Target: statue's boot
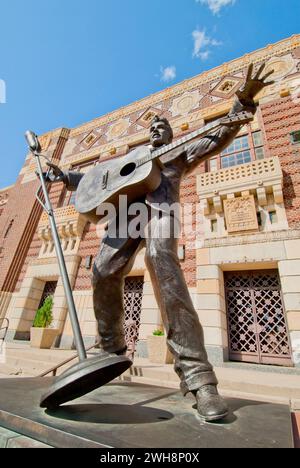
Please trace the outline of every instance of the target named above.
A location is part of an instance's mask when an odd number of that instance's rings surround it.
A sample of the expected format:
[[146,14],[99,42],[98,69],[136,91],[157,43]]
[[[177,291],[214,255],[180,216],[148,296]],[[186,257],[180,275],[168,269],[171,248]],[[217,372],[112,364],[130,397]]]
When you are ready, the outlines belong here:
[[197,409],[201,419],[207,422],[212,422],[224,419],[228,415],[229,409],[225,401],[218,393],[217,387],[214,385],[206,385],[201,387],[197,392],[193,392],[196,398],[197,404]]

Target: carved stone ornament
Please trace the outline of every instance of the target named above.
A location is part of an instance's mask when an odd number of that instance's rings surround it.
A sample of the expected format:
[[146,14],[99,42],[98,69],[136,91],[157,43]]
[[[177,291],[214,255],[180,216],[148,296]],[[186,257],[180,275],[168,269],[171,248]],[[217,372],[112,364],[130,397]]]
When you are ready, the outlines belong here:
[[94,131],[92,132],[86,136],[82,142],[82,145],[87,149],[91,148],[96,142],[100,137],[101,136]]
[[122,119],[112,125],[107,132],[106,136],[108,141],[116,139],[120,137],[126,133],[130,125],[130,123],[129,119]]
[[136,123],[141,126],[145,128],[150,128],[151,123],[153,119],[156,115],[161,116],[162,111],[156,108],[152,107],[148,108],[139,118]]
[[210,94],[213,96],[221,98],[226,98],[226,99],[232,96],[242,84],[243,80],[244,79],[236,77],[230,76],[229,76],[225,78],[212,90]]
[[274,73],[272,79],[279,80],[290,74],[294,71],[296,72],[296,63],[293,58],[291,54],[288,55],[280,57],[274,57],[268,61],[266,66],[265,73],[267,73],[272,70],[274,70]]
[[198,91],[193,91],[195,92],[188,92],[179,97],[174,99],[170,111],[173,117],[180,115],[186,115],[192,110],[198,107],[200,99],[202,97]]
[[224,209],[226,220],[228,234],[237,233],[245,231],[251,231],[258,230],[258,222],[257,217],[254,196],[252,195],[237,198],[229,199],[224,201]]

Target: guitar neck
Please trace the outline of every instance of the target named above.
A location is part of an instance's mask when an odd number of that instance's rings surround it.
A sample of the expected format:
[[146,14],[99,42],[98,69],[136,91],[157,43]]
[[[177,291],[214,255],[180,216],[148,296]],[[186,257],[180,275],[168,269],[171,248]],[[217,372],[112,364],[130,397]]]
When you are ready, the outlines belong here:
[[218,120],[206,125],[203,127],[174,142],[168,145],[162,147],[157,150],[151,152],[151,154],[146,156],[146,157],[139,160],[138,166],[140,166],[155,159],[160,157],[174,149],[179,147],[184,144],[197,138],[203,136],[209,132],[209,131],[214,130],[220,126],[223,119],[218,119]]
[[254,116],[251,112],[242,111],[238,113],[230,115],[224,118],[221,118],[199,129],[176,141],[168,145],[163,146],[160,148],[151,152],[151,153],[146,156],[138,161],[137,166],[138,167],[144,164],[162,156],[167,153],[176,148],[190,141],[199,137],[203,137],[211,131],[223,125],[230,126],[241,126],[253,120]]

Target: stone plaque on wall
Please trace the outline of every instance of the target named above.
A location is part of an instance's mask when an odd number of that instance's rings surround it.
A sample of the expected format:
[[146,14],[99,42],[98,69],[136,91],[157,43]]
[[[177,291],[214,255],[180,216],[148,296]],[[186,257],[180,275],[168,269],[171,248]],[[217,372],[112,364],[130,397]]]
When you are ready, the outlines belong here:
[[258,230],[258,222],[257,217],[254,196],[252,195],[237,198],[229,199],[224,201],[224,209],[228,233],[237,233],[245,231],[251,231]]

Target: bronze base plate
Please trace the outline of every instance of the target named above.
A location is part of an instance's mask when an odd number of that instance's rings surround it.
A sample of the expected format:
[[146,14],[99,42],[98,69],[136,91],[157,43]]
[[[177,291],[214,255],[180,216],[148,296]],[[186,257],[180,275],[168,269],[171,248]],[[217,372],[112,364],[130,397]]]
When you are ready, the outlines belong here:
[[85,395],[117,378],[132,366],[132,361],[125,356],[120,356],[106,353],[99,356],[87,359],[76,364],[69,369],[57,378],[47,393],[42,396],[40,404],[41,408],[54,409],[65,403]]

